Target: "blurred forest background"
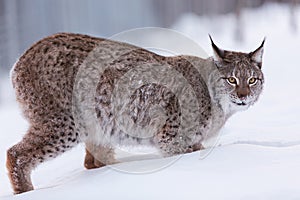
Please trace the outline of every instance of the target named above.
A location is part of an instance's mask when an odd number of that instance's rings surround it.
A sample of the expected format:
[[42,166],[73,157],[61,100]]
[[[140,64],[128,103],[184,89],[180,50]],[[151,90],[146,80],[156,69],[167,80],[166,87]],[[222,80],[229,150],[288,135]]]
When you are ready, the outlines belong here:
[[[169,28],[179,17],[185,13],[193,13],[200,16],[206,16],[211,17],[218,15],[229,13],[234,13],[236,17],[236,34],[232,36],[242,42],[243,34],[242,26],[239,18],[244,8],[255,7],[259,7],[268,2],[275,2],[270,0],[23,0],[0,0],[0,77],[5,76],[11,67],[20,55],[36,41],[48,35],[58,32],[73,32],[90,34],[102,37],[108,37],[125,30],[134,28],[152,26]],[[277,0],[276,2],[281,3],[290,4],[290,20],[291,29],[297,29],[293,15],[294,9],[300,0]]]

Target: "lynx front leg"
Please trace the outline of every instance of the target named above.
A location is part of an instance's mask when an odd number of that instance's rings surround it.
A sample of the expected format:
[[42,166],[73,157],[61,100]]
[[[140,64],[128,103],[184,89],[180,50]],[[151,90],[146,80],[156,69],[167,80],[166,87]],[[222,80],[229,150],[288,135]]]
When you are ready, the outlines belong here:
[[[6,164],[10,180],[15,194],[17,194],[28,191],[33,190],[33,186],[31,180],[31,171],[39,164],[45,161],[55,157],[70,149],[78,144],[79,140],[78,134],[72,132],[68,132],[66,127],[61,126],[57,124],[52,126],[48,125],[49,126],[41,127],[31,127],[26,134],[22,140],[22,141],[10,148],[7,152],[7,159]],[[55,128],[60,128],[66,132],[56,131]]]
[[96,145],[87,142],[86,145],[86,154],[85,158],[84,165],[86,169],[91,169],[98,168],[102,167],[106,165],[117,163],[117,162],[114,157],[114,149],[110,147],[105,147],[100,145]]
[[[163,128],[154,138],[154,144],[155,142],[157,148],[160,149],[161,153],[167,157],[170,156],[198,151],[204,149],[204,147],[201,143],[200,138],[199,138],[192,140],[184,135],[180,135],[179,131],[177,127],[179,127],[179,125],[172,125],[166,124]],[[195,136],[197,135],[196,133]]]

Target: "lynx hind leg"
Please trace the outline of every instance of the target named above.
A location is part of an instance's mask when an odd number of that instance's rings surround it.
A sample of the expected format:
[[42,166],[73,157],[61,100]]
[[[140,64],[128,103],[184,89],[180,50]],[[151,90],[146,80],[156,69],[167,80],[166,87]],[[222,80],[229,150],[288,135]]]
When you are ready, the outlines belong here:
[[[68,130],[72,132],[65,131],[68,129],[62,125],[56,124],[47,124],[47,126],[39,127],[31,127],[23,138],[22,141],[10,148],[7,152],[7,159],[6,164],[10,180],[15,194],[17,194],[28,191],[33,190],[33,186],[31,180],[31,171],[39,164],[47,160],[54,158],[59,155],[75,146],[79,143],[79,139],[78,134],[74,133],[70,130]],[[66,132],[61,132],[56,128],[60,129]]]
[[91,169],[98,168],[102,167],[106,165],[117,163],[117,162],[115,159],[115,153],[113,148],[109,147],[105,147],[101,145],[97,145],[87,142],[86,145],[86,154],[85,158],[84,165],[86,169]]

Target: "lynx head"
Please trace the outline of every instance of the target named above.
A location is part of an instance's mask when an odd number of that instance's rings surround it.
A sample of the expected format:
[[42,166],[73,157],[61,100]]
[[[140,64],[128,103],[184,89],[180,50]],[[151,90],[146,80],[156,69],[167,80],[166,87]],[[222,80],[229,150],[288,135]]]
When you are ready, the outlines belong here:
[[214,43],[211,37],[210,38],[211,42],[214,53],[214,61],[221,75],[225,90],[225,92],[228,96],[230,104],[238,109],[246,108],[254,104],[257,100],[262,91],[264,80],[264,76],[261,70],[262,64],[263,46],[265,41],[265,39],[257,49],[249,53],[236,52],[223,50],[217,47]]

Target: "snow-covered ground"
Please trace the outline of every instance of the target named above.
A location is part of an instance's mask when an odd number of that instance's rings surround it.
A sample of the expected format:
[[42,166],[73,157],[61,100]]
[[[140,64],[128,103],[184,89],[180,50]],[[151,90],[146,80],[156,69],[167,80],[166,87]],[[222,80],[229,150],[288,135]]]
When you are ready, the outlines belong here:
[[[250,51],[256,48],[265,35],[267,39],[265,46],[263,69],[266,79],[266,83],[264,92],[258,103],[247,111],[239,113],[232,117],[221,132],[218,146],[204,158],[200,159],[200,153],[196,152],[179,157],[170,165],[151,173],[129,173],[113,169],[131,169],[131,171],[143,171],[144,167],[158,166],[169,161],[166,159],[159,159],[129,162],[116,165],[114,168],[108,167],[88,171],[83,168],[84,147],[81,145],[56,159],[43,164],[34,171],[32,178],[36,190],[19,195],[13,196],[9,181],[6,174],[5,163],[6,150],[21,139],[22,135],[26,132],[27,124],[23,119],[17,106],[14,102],[12,89],[8,89],[9,84],[2,80],[0,90],[7,98],[1,99],[0,116],[1,125],[0,144],[0,199],[128,199],[273,199],[300,199],[300,94],[300,67],[299,62],[300,32],[292,32],[289,25],[289,7],[271,4],[255,10],[247,10],[242,14],[244,26],[244,43],[236,43],[233,39],[235,28],[235,20],[232,14],[210,19],[196,16],[189,14],[182,17],[173,27],[194,39],[211,55],[210,46],[207,33],[211,34],[218,46],[227,49]],[[300,29],[300,9],[298,6],[295,14]]]

